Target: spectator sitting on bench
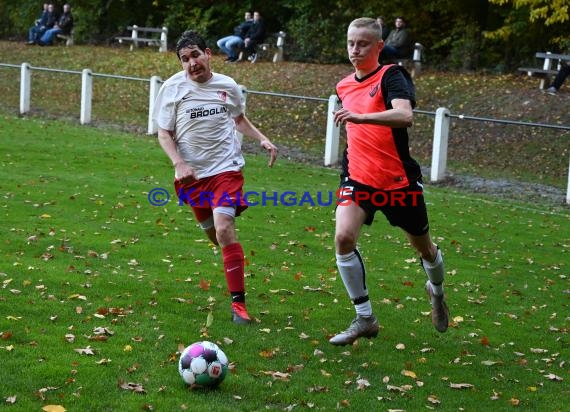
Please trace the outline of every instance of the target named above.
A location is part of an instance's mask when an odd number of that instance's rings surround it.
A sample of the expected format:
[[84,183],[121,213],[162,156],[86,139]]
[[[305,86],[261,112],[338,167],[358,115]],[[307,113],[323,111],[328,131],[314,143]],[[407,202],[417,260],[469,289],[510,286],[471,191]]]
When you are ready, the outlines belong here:
[[57,16],[55,12],[54,4],[50,3],[45,3],[43,11],[40,18],[36,21],[34,26],[30,28],[28,35],[28,42],[25,44],[32,45],[37,43],[46,30],[50,29],[54,26],[57,21]]
[[386,38],[384,46],[380,54],[379,60],[382,62],[388,62],[400,59],[408,59],[412,57],[414,42],[412,41],[412,37],[404,18],[399,16],[395,21],[395,29],[391,30],[387,38]]
[[552,95],[555,95],[559,90],[568,76],[570,76],[570,65],[563,65],[559,71],[558,72],[554,80],[551,84],[546,90],[546,92]]
[[266,32],[265,28],[265,24],[261,15],[259,12],[255,11],[253,15],[253,23],[250,28],[248,32],[244,41],[245,43],[244,50],[245,48],[245,57],[252,62],[255,62],[257,57],[256,54],[256,49],[257,45],[263,42],[265,38]]
[[73,17],[71,11],[71,6],[68,4],[64,4],[63,9],[63,13],[60,17],[58,21],[53,28],[46,30],[38,42],[39,45],[51,45],[53,41],[57,34],[63,34],[68,35],[70,34],[74,24]]
[[221,51],[228,56],[225,61],[228,62],[234,62],[238,60],[239,52],[244,46],[244,40],[249,30],[253,23],[252,15],[249,11],[245,13],[245,20],[234,28],[234,34],[222,38],[217,41],[217,44]]

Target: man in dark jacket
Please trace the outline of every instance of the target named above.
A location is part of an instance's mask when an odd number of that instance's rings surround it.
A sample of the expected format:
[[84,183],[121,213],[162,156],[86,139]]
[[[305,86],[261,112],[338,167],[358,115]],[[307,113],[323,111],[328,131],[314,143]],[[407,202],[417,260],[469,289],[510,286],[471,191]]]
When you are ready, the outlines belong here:
[[227,55],[226,62],[232,62],[237,61],[239,52],[244,47],[244,40],[249,30],[253,23],[252,15],[251,12],[245,12],[245,20],[234,28],[234,34],[222,38],[217,41],[217,46],[221,49],[223,53]]
[[262,17],[260,13],[256,11],[253,16],[253,23],[248,32],[245,39],[245,53],[249,60],[253,63],[257,60],[256,49],[257,45],[263,42],[265,38],[266,34],[265,24]]
[[38,42],[38,44],[43,45],[49,45],[53,43],[53,40],[57,34],[62,34],[69,35],[73,27],[74,22],[73,17],[71,11],[71,6],[68,4],[64,4],[63,9],[63,13],[60,17],[55,25],[50,29],[46,30]]
[[44,4],[44,10],[40,18],[36,22],[36,23],[29,31],[27,44],[32,45],[37,43],[46,30],[53,28],[57,20],[57,15],[55,11],[55,6],[51,3]]
[[413,49],[413,41],[412,36],[409,30],[406,26],[406,22],[403,17],[397,17],[395,21],[395,29],[391,30],[386,40],[380,56],[380,61],[387,61],[404,58],[406,59],[412,57]]

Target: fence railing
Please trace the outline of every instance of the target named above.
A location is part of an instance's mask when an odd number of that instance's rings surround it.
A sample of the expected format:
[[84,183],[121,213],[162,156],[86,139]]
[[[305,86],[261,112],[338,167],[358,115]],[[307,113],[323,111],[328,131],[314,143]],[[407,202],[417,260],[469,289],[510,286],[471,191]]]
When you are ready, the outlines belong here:
[[[106,77],[120,79],[149,82],[149,98],[147,128],[147,134],[157,134],[158,127],[152,116],[154,108],[154,103],[162,81],[159,76],[153,76],[148,79],[125,76],[94,73],[89,69],[79,71],[34,67],[27,63],[16,65],[0,63],[4,67],[21,68],[20,83],[20,114],[25,114],[29,112],[31,107],[31,78],[33,70],[75,74],[80,74],[82,79],[80,117],[80,124],[90,124],[91,118],[93,91],[93,78],[98,77]],[[442,180],[445,176],[447,164],[447,155],[449,131],[452,118],[495,123],[556,129],[570,131],[570,125],[555,125],[485,118],[462,115],[452,115],[447,108],[438,108],[435,113],[415,109],[416,113],[435,116],[430,178],[433,183]],[[336,165],[339,161],[340,127],[335,125],[333,113],[341,107],[336,95],[331,95],[328,99],[268,92],[250,91],[241,85],[244,98],[247,102],[247,94],[257,94],[328,102],[328,106],[324,155],[324,166]],[[570,205],[570,159],[569,162],[566,197],[566,203]]]

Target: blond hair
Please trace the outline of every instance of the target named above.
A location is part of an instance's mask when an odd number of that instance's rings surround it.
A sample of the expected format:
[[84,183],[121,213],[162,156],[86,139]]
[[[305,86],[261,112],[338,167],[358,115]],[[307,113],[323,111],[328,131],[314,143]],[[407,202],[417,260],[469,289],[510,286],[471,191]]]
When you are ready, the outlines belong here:
[[362,17],[354,20],[349,24],[348,29],[349,30],[352,28],[363,28],[368,29],[375,34],[377,40],[382,40],[382,28],[376,19],[366,17]]

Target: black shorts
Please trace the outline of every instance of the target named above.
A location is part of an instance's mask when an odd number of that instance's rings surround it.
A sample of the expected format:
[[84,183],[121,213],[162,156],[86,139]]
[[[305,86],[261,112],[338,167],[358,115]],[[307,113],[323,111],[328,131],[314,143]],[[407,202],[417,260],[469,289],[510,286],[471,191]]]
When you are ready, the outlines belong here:
[[364,223],[367,225],[372,225],[376,211],[380,209],[392,226],[396,226],[401,228],[411,235],[419,236],[429,232],[429,227],[428,216],[423,194],[423,186],[421,181],[412,182],[409,186],[401,189],[386,191],[375,189],[369,186],[363,185],[355,181],[349,179],[341,182],[338,193],[337,207],[342,207],[350,202],[357,203],[366,213],[366,219]]

